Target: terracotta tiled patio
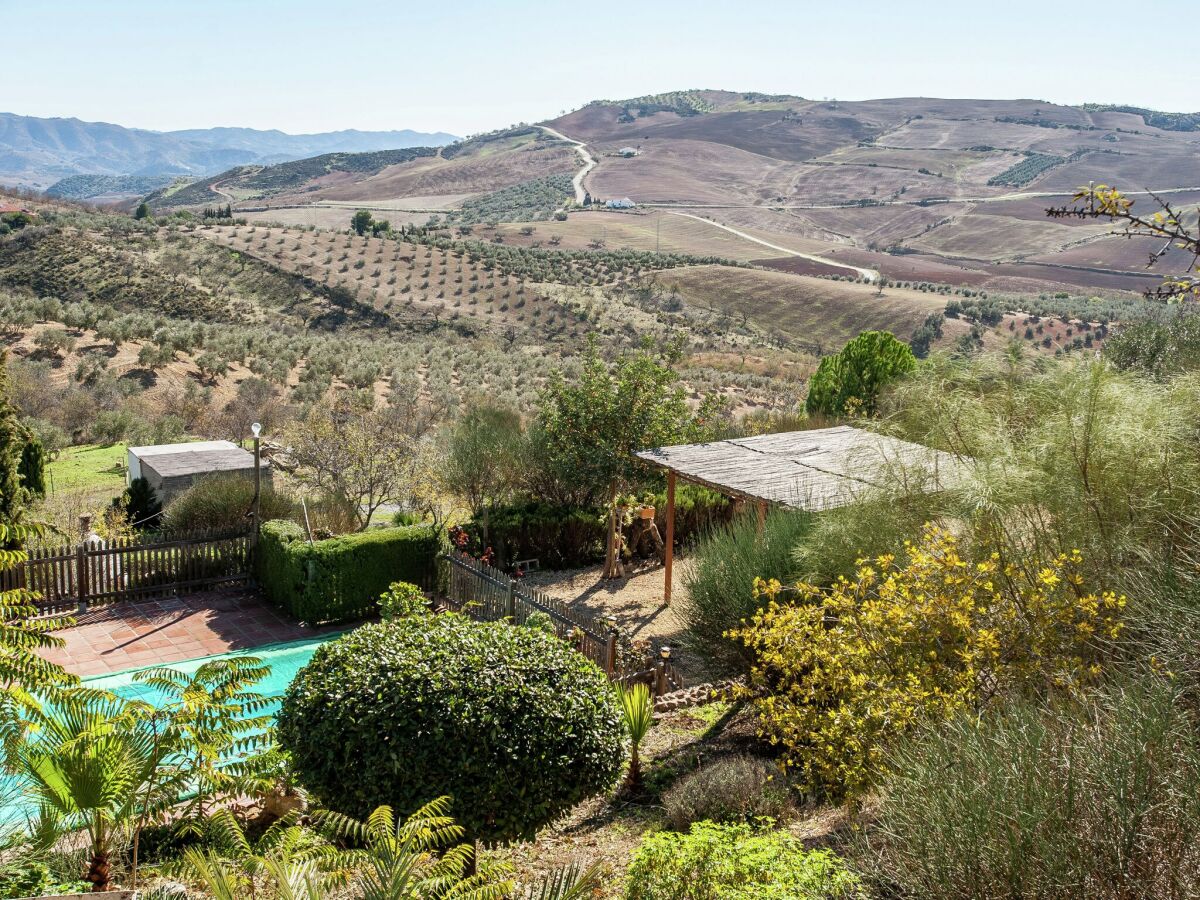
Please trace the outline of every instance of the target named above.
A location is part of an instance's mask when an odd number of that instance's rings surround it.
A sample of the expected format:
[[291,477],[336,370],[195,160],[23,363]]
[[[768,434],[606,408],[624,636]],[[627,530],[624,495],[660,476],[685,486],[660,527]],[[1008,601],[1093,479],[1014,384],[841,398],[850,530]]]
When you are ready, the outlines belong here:
[[189,659],[239,650],[247,650],[273,643],[298,640],[337,630],[336,626],[321,628],[302,627],[249,590],[201,594],[156,601],[115,604],[76,616],[76,625],[56,633],[67,645],[44,654],[74,674],[84,677],[152,665],[177,663]]

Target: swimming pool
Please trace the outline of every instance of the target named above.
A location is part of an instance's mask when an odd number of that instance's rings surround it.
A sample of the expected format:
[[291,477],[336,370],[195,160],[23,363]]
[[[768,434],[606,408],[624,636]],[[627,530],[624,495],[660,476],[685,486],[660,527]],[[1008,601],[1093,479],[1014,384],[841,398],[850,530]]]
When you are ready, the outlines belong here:
[[[204,663],[214,660],[248,656],[260,659],[270,667],[270,675],[248,689],[271,700],[269,707],[255,714],[276,714],[285,691],[300,669],[306,665],[321,644],[339,637],[339,632],[298,641],[281,643],[167,664],[137,668],[107,675],[85,678],[82,683],[88,687],[107,690],[125,700],[141,700],[157,708],[164,704],[165,695],[154,687],[135,681],[133,677],[136,672],[157,668],[166,668],[189,674],[193,673]],[[0,777],[0,825],[9,826],[23,822],[35,815],[36,807],[22,796],[20,776],[3,773]]]
[[320,645],[341,635],[336,633],[292,642],[280,643],[166,664],[160,664],[99,676],[92,676],[82,680],[87,687],[108,690],[125,700],[141,700],[157,708],[163,704],[165,698],[162,692],[153,687],[133,680],[135,673],[157,668],[166,668],[186,674],[194,673],[201,665],[210,661],[238,657],[256,657],[270,668],[270,675],[247,689],[275,700],[269,711],[272,715],[277,711],[280,699],[296,675],[310,660]]

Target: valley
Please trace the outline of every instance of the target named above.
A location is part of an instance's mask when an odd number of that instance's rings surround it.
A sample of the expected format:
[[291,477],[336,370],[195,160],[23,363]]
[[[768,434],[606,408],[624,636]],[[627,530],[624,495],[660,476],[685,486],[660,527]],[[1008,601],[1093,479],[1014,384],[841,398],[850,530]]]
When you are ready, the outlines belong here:
[[[161,192],[148,198],[156,209],[194,208],[197,203],[232,199],[239,212],[256,221],[336,228],[339,208],[362,208],[408,226],[454,221],[459,209],[483,202],[496,225],[525,225],[530,213],[505,205],[503,195],[548,178],[571,177],[558,203],[583,232],[601,231],[608,247],[642,247],[651,228],[660,247],[665,215],[690,216],[782,255],[808,260],[812,274],[877,272],[894,280],[921,279],[1011,291],[1054,289],[1143,291],[1154,279],[1145,273],[1143,256],[1100,224],[1045,218],[1045,207],[1069,202],[1075,190],[1091,181],[1118,184],[1133,198],[1158,196],[1184,205],[1200,198],[1200,131],[1167,129],[1149,113],[1061,106],[1038,101],[898,100],[827,102],[716,91],[677,92],[670,104],[598,101],[536,126],[518,126],[398,160],[357,155],[315,172],[296,165],[232,171],[215,180],[220,189]],[[697,230],[693,242],[674,239],[675,252],[703,253],[714,241]],[[633,221],[627,226],[613,225],[606,203],[629,198],[631,205],[615,214]],[[738,258],[763,255],[747,247]],[[592,216],[603,216],[600,227],[589,227]]]
[[[1184,900],[1200,893],[1200,115],[1186,72],[1166,52],[1195,16],[1180,0],[1163,0],[1138,28],[1119,4],[526,3],[390,4],[144,2],[19,5],[4,10],[7,100],[0,131],[0,899],[263,900]],[[680,88],[686,82],[769,89]]]

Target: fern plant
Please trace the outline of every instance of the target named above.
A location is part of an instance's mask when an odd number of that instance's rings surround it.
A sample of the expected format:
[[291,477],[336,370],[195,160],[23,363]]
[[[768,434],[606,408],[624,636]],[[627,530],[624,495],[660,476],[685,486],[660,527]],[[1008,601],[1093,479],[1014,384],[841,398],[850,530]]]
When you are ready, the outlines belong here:
[[[41,703],[35,691],[53,700],[65,689],[78,685],[78,679],[42,656],[41,652],[63,646],[63,640],[52,632],[74,623],[67,617],[37,618],[36,594],[19,587],[0,592],[0,741],[10,759],[24,738],[26,721],[41,711]],[[12,570],[27,560],[27,554],[21,547],[24,542],[42,531],[38,526],[0,523],[0,573]]]
[[267,730],[271,724],[269,710],[272,700],[250,689],[270,673],[270,668],[258,658],[247,656],[213,660],[202,664],[191,676],[170,668],[157,668],[135,673],[133,679],[159,690],[167,700],[159,708],[169,719],[178,736],[181,760],[194,779],[195,795],[186,812],[202,817],[210,798],[236,787],[236,773],[227,769],[231,757],[253,753],[268,745]]
[[475,847],[461,842],[465,831],[448,814],[450,797],[440,797],[424,805],[406,819],[398,820],[389,806],[379,806],[363,823],[334,812],[323,813],[320,818],[339,836],[363,844],[362,850],[352,852],[351,856],[360,866],[356,881],[356,896],[364,900],[505,900],[511,896],[514,887],[505,864],[492,863],[475,868]]
[[216,900],[243,900],[248,897],[278,900],[323,900],[336,888],[345,884],[350,876],[346,856],[312,831],[298,826],[290,816],[277,821],[255,842],[251,842],[237,818],[228,808],[221,808],[206,821],[207,845],[189,847],[171,871],[199,885]]

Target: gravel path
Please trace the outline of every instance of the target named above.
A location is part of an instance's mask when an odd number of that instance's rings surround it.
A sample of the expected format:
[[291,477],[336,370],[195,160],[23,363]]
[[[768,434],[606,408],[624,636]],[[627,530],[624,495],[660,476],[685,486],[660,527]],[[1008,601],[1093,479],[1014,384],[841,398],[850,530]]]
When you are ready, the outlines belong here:
[[[686,626],[679,614],[679,603],[687,596],[683,583],[683,569],[687,562],[677,559],[674,571],[672,606],[663,606],[664,571],[662,565],[649,561],[636,568],[627,564],[625,578],[606,580],[601,578],[602,564],[574,570],[530,572],[523,581],[593,618],[611,618],[634,640],[648,641],[654,649],[666,644],[676,649],[682,642]],[[685,650],[675,652],[674,657],[688,684],[694,684],[705,679],[703,663]]]

